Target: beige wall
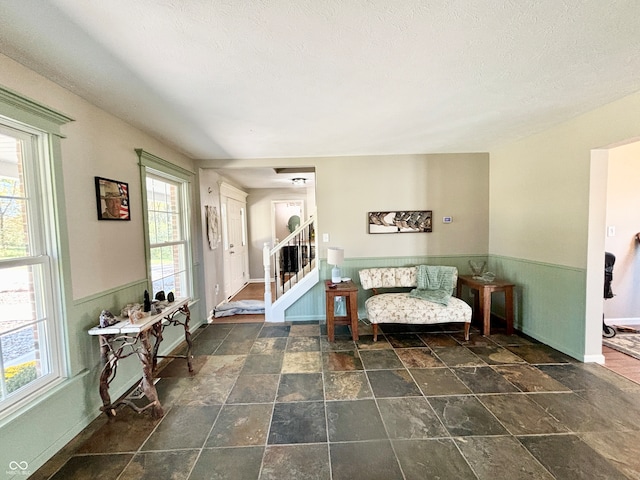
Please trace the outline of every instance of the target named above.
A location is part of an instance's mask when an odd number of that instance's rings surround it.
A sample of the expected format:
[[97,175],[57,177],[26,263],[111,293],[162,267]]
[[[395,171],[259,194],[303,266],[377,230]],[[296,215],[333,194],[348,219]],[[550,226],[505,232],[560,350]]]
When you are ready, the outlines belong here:
[[[202,224],[202,257],[203,265],[205,310],[209,316],[215,306],[224,300],[223,254],[222,235],[222,222],[219,184],[223,178],[212,169],[200,169],[199,173],[200,193],[200,220]],[[213,242],[213,249],[209,244],[206,229],[205,206],[215,207],[218,215],[219,223],[219,242]]]
[[[309,193],[312,189],[249,189],[247,200],[249,248],[250,279],[255,280],[264,279],[264,271],[262,263],[262,252],[264,243],[268,243],[272,247],[272,202],[277,201],[302,201],[304,205],[304,221],[308,218],[310,211],[314,209]],[[279,237],[281,241],[286,235]]]
[[[66,138],[61,141],[69,242],[73,299],[81,298],[146,278],[146,273],[142,216],[140,172],[135,148],[141,148],[174,164],[193,170],[192,161],[138,130],[5,56],[0,55],[0,85],[40,102],[73,118],[75,121],[63,126],[62,131]],[[129,183],[131,221],[125,222],[98,221],[95,197],[94,175]]]
[[617,256],[614,268],[614,280],[612,286],[615,297],[604,302],[604,311],[607,321],[616,324],[640,323],[640,262],[640,245],[636,239],[636,235],[640,230],[640,141],[609,150],[608,166],[606,220],[607,227],[615,227],[615,235],[605,237],[605,249]]
[[491,151],[491,183],[490,253],[542,262],[582,268],[587,267],[587,240],[591,150],[605,147],[640,135],[640,94],[635,94],[578,117],[544,132]]
[[[392,257],[426,255],[484,255],[488,252],[489,154],[471,154],[432,154],[286,159],[226,160],[200,162],[200,166],[210,168],[235,167],[280,167],[302,165],[315,167],[319,257],[325,259],[327,246],[342,246],[345,250],[345,257]],[[433,232],[426,234],[403,234],[373,235],[367,233],[367,212],[383,210],[432,210],[434,219]],[[270,233],[258,234],[254,232],[270,232],[266,225],[270,220],[270,194],[251,191],[249,217],[252,248],[260,248]],[[255,262],[260,260],[254,252],[250,260],[252,279],[255,274]],[[453,216],[453,224],[442,224],[442,216]],[[329,242],[322,242],[322,236],[329,233]]]
[[[489,156],[481,154],[438,154],[323,158],[316,166],[317,176],[316,194],[318,209],[320,256],[326,258],[326,246],[342,246],[345,250],[345,257],[385,257],[423,255],[486,254],[488,250],[488,198]],[[387,210],[433,210],[433,233],[368,234],[367,212]],[[442,224],[442,216],[453,216],[453,224]],[[323,245],[321,236],[327,232],[330,236],[330,242]]]
[[[509,264],[507,275],[519,284],[523,312],[520,322],[528,333],[561,350],[587,361],[601,360],[603,256],[604,251],[607,156],[606,149],[640,136],[640,92],[584,114],[541,133],[491,151],[490,196],[490,255]],[[559,285],[558,274],[576,271],[579,277],[577,285]],[[557,299],[558,293],[577,289],[577,293]]]

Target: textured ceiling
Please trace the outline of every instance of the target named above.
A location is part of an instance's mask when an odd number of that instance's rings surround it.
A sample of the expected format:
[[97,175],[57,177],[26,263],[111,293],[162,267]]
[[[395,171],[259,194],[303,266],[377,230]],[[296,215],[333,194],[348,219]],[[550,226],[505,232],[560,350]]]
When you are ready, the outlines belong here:
[[640,1],[564,0],[163,0],[5,0],[0,2],[0,51],[48,77],[81,96],[198,159],[300,157],[377,154],[488,151],[499,143],[525,136],[640,89]]

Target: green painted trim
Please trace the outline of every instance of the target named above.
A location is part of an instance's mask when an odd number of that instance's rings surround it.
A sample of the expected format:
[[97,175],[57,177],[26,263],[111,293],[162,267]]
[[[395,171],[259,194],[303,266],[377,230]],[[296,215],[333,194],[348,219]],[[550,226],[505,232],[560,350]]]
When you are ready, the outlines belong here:
[[198,188],[197,182],[194,182],[195,173],[173,164],[142,149],[135,149],[139,159],[143,219],[144,233],[145,260],[147,273],[147,290],[152,291],[150,246],[149,229],[147,184],[147,168],[172,176],[183,181],[187,184],[181,192],[184,199],[185,221],[188,222],[186,226],[188,250],[187,254],[191,267],[191,277],[192,295],[194,299],[200,290],[199,277],[200,263],[194,261],[194,252],[199,251],[194,243],[197,237],[192,226],[194,219],[194,212],[199,211],[193,206]]
[[443,259],[479,259],[477,258],[487,259],[488,255],[484,254],[457,254],[455,255],[435,255],[421,256],[423,255],[407,257],[409,256],[385,257],[351,257],[345,258],[345,261],[364,262],[371,262],[377,264],[379,263],[385,265],[396,262],[406,262],[414,259],[418,259],[426,264],[437,264]]
[[195,173],[154,155],[139,148],[135,149],[135,150],[139,158],[139,164],[148,167],[159,170],[163,172],[169,173],[186,181],[191,182],[195,176]]
[[69,233],[67,218],[66,199],[62,158],[61,139],[54,135],[49,135],[49,149],[50,167],[48,172],[51,177],[47,180],[52,190],[52,197],[53,203],[50,214],[51,215],[52,231],[47,233],[55,236],[52,242],[58,252],[52,266],[55,273],[54,286],[56,295],[54,300],[59,317],[58,324],[60,335],[59,347],[62,358],[61,375],[69,376],[71,369],[71,357],[69,336],[70,330],[68,323],[69,311],[73,296],[72,274],[71,270]]
[[147,188],[146,184],[147,174],[146,169],[148,168],[141,161],[140,165],[141,198],[142,204],[142,211],[144,231],[144,243],[145,263],[147,276],[146,283],[146,289],[152,292],[151,269],[150,241],[149,230],[148,201]]
[[105,291],[74,300],[73,303],[74,306],[79,306],[102,298],[111,295],[116,294],[130,288],[134,288],[148,285],[148,279],[142,279],[137,281],[126,284],[121,285]]
[[39,189],[50,195],[51,202],[44,207],[43,214],[49,227],[44,230],[45,241],[51,252],[52,307],[55,312],[56,322],[55,327],[51,332],[51,341],[58,346],[58,354],[59,372],[62,379],[69,377],[72,367],[70,347],[68,313],[72,295],[70,254],[63,170],[60,126],[74,120],[70,117],[10,90],[0,87],[0,114],[11,122],[24,125],[25,131],[40,135],[46,139],[42,146],[46,153],[39,161],[43,162],[38,174]]
[[489,258],[491,259],[509,261],[518,262],[518,263],[534,265],[545,267],[557,268],[574,271],[581,272],[586,272],[585,268],[574,267],[563,265],[558,264],[554,264],[532,260],[506,256],[496,255],[489,254]]
[[0,112],[8,118],[19,121],[29,126],[37,127],[49,133],[61,136],[59,127],[64,124],[74,121],[74,119],[62,113],[47,107],[38,102],[27,98],[17,93],[0,86],[0,106],[6,106]]

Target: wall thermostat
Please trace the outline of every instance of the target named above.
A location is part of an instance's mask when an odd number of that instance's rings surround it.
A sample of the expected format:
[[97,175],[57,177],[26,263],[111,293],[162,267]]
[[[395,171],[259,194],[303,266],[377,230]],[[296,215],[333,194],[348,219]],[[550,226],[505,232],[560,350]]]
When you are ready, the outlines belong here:
[[443,223],[448,224],[448,223],[452,223],[452,217],[450,216],[447,216],[443,217]]

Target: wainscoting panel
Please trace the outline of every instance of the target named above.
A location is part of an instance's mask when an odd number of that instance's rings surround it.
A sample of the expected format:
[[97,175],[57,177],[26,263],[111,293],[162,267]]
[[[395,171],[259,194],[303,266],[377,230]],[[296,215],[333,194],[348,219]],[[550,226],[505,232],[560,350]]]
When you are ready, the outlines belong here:
[[[489,268],[501,278],[508,279],[517,285],[514,291],[515,315],[515,328],[530,336],[577,359],[582,359],[584,354],[586,306],[585,296],[586,286],[586,270],[494,255],[489,257]],[[496,309],[502,307],[498,301]]]

